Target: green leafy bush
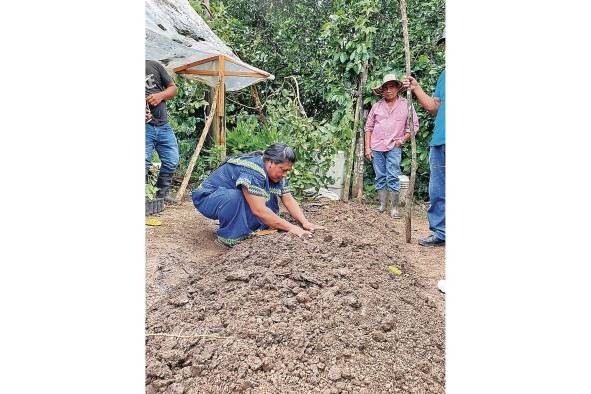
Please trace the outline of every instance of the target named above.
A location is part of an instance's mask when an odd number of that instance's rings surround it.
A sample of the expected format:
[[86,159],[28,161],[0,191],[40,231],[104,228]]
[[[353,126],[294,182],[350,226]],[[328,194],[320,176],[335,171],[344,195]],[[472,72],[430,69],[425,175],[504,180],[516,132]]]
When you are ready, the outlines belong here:
[[281,91],[275,96],[267,100],[267,121],[264,125],[260,125],[256,116],[243,113],[237,116],[236,127],[227,133],[227,149],[230,155],[249,152],[257,150],[263,150],[273,143],[282,142],[287,144],[294,148],[297,159],[289,178],[293,194],[300,199],[304,194],[304,190],[313,189],[315,193],[321,188],[332,182],[331,178],[326,175],[336,152],[336,128],[327,123],[321,124],[304,115],[296,106],[294,93],[286,89]]
[[157,178],[157,177],[154,173],[150,173],[148,177],[148,181],[145,185],[145,199],[148,200],[154,200],[156,196],[156,194],[159,188],[155,186]]

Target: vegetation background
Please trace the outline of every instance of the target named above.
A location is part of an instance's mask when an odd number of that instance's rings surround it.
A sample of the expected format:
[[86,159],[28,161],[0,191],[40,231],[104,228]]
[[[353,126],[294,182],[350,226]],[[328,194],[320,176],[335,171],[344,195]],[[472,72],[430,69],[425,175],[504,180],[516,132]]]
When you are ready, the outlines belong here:
[[[207,22],[215,33],[230,46],[242,60],[275,75],[275,80],[263,82],[237,92],[228,92],[226,100],[227,128],[227,154],[231,155],[264,148],[271,143],[279,141],[290,144],[295,148],[298,160],[289,181],[297,198],[301,198],[305,189],[322,187],[331,182],[326,173],[337,150],[347,151],[350,144],[357,87],[364,61],[368,61],[368,80],[363,93],[366,113],[379,98],[371,90],[378,86],[384,74],[392,70],[405,71],[399,3],[391,0],[332,1],[316,0],[224,0],[210,0],[207,8],[201,0],[190,0],[190,4]],[[445,4],[443,0],[408,0],[409,34],[413,72],[427,93],[433,92],[437,78],[445,63],[444,53],[434,46],[444,29]],[[178,77],[178,95],[168,102],[170,121],[179,141],[181,160],[177,176],[182,177],[204,123],[205,93],[207,86]],[[420,124],[417,139],[418,168],[415,197],[423,200],[427,198],[429,171],[428,154],[434,119],[415,102]],[[211,143],[201,154],[191,179],[195,186],[220,164],[218,151]],[[365,161],[365,196],[373,197],[373,169],[370,162]],[[403,148],[402,172],[410,174],[410,143]],[[263,108],[257,112],[256,95]]]

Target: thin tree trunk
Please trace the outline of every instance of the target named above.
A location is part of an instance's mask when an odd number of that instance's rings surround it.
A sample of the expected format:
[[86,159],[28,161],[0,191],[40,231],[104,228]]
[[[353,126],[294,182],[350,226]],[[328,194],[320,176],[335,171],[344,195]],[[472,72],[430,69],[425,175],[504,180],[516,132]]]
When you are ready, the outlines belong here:
[[256,110],[258,113],[258,117],[261,124],[265,124],[266,123],[266,119],[263,112],[263,109],[258,92],[258,87],[257,89],[256,83],[255,85],[251,85],[251,95],[255,103]]
[[203,130],[200,137],[195,150],[191,158],[183,179],[182,183],[176,195],[175,199],[177,203],[181,201],[183,195],[187,187],[190,178],[204,142],[213,119],[216,115],[216,109],[217,99],[219,88],[217,88],[215,93],[211,110],[209,115],[207,119]]
[[[341,198],[345,202],[349,201],[349,197],[351,185],[351,178],[353,170],[357,132],[357,126],[359,119],[359,114],[357,110],[357,103],[356,105],[354,115],[354,121],[351,134],[350,145],[346,160],[345,167],[344,183]],[[361,85],[361,77],[360,75],[358,85],[358,92]],[[359,101],[359,95],[358,98]]]
[[[405,233],[406,242],[410,244],[411,240],[412,225],[411,221],[413,205],[415,180],[416,178],[417,163],[416,156],[416,142],[414,134],[414,126],[412,106],[412,93],[410,89],[407,90],[408,110],[408,120],[411,136],[411,172],[406,200]],[[410,78],[411,70],[410,58],[411,60],[408,29],[408,24],[406,0],[400,0],[401,19],[403,31],[403,35],[405,56],[406,76]]]
[[202,3],[206,11],[206,14],[208,15],[205,16],[206,20],[210,21],[212,19],[212,15],[210,7],[210,3],[209,0],[202,0]]
[[358,121],[355,127],[355,131],[357,134],[356,156],[354,166],[354,176],[352,190],[352,196],[354,199],[361,200],[363,196],[363,185],[364,163],[364,140],[363,91],[367,79],[368,63],[366,60],[363,66],[358,92],[356,111]]

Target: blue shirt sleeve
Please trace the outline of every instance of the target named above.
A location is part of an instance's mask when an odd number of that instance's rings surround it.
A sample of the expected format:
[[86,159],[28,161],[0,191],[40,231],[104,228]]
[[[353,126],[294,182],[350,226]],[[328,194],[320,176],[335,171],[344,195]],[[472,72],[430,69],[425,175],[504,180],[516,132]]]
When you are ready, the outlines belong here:
[[236,181],[236,187],[240,188],[245,187],[251,195],[262,197],[266,199],[270,198],[267,190],[265,190],[266,183],[264,178],[257,172],[249,168],[244,167],[240,167],[240,171],[238,177]]
[[445,97],[445,69],[440,75],[438,78],[434,94],[434,97],[443,98]]

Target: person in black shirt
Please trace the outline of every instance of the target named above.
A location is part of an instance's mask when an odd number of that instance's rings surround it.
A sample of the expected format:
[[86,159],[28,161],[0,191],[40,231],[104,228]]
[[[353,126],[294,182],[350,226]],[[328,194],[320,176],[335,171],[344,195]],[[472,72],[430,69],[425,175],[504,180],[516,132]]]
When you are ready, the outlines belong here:
[[161,166],[156,185],[158,189],[157,197],[162,197],[168,202],[174,201],[168,194],[172,182],[172,178],[178,166],[179,160],[179,151],[176,138],[167,120],[166,100],[173,98],[177,94],[177,89],[172,79],[160,63],[150,60],[146,60],[145,65],[146,124],[145,156],[146,182],[151,165],[153,150],[156,150],[161,161]]

